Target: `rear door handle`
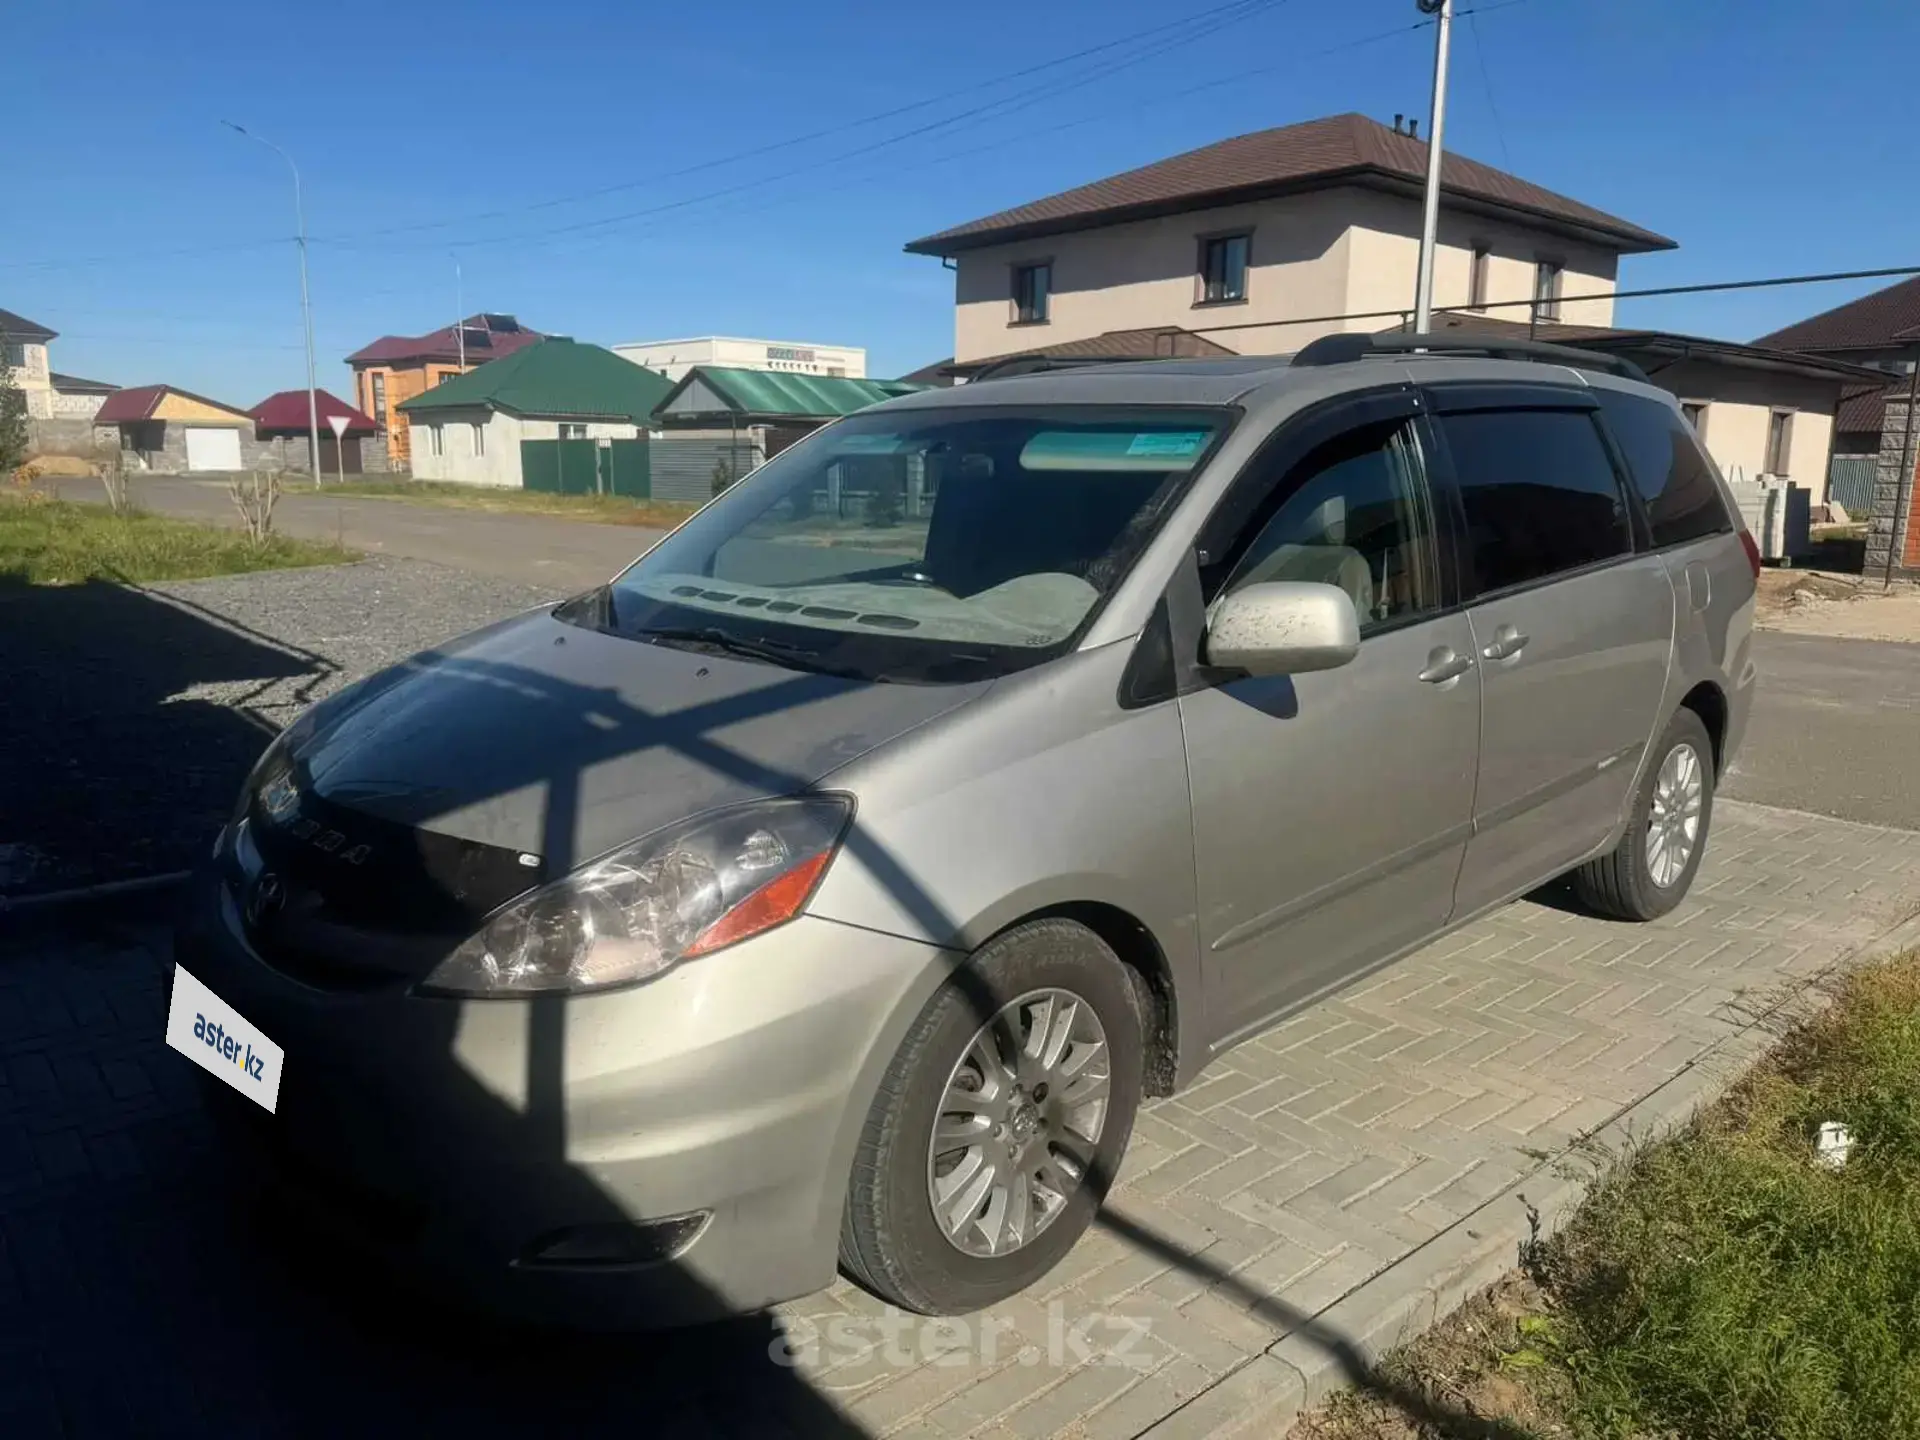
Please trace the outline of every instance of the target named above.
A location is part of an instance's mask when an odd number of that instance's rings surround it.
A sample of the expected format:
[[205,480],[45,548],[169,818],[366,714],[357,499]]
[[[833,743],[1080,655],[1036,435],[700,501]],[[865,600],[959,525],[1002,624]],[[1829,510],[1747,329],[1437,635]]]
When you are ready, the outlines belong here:
[[1431,684],[1440,684],[1454,679],[1465,673],[1473,667],[1474,661],[1470,654],[1461,654],[1449,646],[1439,646],[1430,651],[1426,667],[1417,675],[1420,681]]
[[1504,660],[1520,654],[1531,638],[1512,626],[1504,624],[1497,628],[1492,641],[1483,648],[1482,655],[1486,660]]

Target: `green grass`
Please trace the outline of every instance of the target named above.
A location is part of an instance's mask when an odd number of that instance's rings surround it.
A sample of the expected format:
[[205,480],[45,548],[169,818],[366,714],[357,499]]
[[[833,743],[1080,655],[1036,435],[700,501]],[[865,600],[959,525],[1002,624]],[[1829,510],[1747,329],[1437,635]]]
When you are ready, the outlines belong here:
[[669,529],[677,527],[697,507],[664,502],[595,495],[559,495],[533,491],[445,482],[354,479],[323,482],[320,493],[366,496],[423,504],[504,513],[537,514],[592,522]]
[[135,583],[199,578],[297,566],[339,563],[359,558],[352,550],[278,535],[255,547],[242,531],[138,512],[118,518],[103,506],[49,500],[0,497],[0,579],[39,585],[70,585],[95,580]]
[[[1861,1440],[1920,1435],[1920,961],[1909,959],[1854,976],[1831,1011],[1804,1028],[1685,1136],[1644,1152],[1603,1184],[1550,1252],[1548,1289],[1565,1323],[1559,1359],[1574,1379],[1570,1419],[1592,1436],[1680,1435],[1702,1440],[1776,1435],[1784,1440]],[[1821,1121],[1847,1124],[1855,1146],[1843,1170],[1815,1164],[1813,1137]]]

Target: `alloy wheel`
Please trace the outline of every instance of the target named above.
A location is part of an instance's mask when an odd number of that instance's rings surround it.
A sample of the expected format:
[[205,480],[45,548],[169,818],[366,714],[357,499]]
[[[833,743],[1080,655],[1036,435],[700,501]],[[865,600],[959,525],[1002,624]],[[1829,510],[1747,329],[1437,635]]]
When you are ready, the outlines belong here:
[[1105,1030],[1090,1003],[1066,990],[1051,988],[1031,992],[1008,1003],[978,1030],[948,1077],[928,1144],[928,1198],[943,1234],[961,1252],[986,1259],[1009,1255],[1032,1243],[1064,1210],[1088,1175],[1107,1117],[1111,1059]]
[[1692,745],[1680,744],[1666,755],[1656,778],[1645,843],[1647,870],[1654,884],[1664,889],[1671,886],[1684,874],[1697,846],[1704,800],[1704,771],[1699,755]]

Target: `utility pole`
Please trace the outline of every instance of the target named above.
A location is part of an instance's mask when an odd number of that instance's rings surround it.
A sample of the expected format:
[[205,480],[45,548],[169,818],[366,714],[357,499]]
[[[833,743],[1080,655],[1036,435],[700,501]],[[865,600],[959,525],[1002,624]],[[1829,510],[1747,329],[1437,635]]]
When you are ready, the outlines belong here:
[[460,263],[455,259],[456,282],[456,301],[457,315],[455,327],[457,336],[458,354],[460,368],[463,374],[466,368],[464,341],[464,316],[463,283]]
[[1436,52],[1428,144],[1429,154],[1425,185],[1423,225],[1418,264],[1414,329],[1421,333],[1429,332],[1431,320],[1433,278],[1441,179],[1451,23],[1453,16],[1453,0],[1416,0],[1417,8],[1424,13],[1436,16]]
[[307,243],[299,172],[291,157],[280,147],[230,121],[221,121],[223,125],[241,135],[264,145],[285,160],[293,176],[296,229],[300,271],[301,303],[303,316],[310,428],[310,473],[316,488],[322,481],[316,390],[313,333],[307,263]]

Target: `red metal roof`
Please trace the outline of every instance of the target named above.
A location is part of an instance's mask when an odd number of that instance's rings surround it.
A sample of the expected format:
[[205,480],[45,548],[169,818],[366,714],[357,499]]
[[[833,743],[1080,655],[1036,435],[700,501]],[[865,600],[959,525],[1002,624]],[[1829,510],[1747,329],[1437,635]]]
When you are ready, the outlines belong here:
[[120,389],[109,395],[93,418],[95,424],[108,424],[138,422],[150,419],[165,396],[170,393],[230,412],[237,417],[245,416],[246,412],[225,403],[171,385],[159,384]]
[[413,361],[459,361],[462,353],[459,329],[466,329],[464,354],[469,364],[501,357],[545,338],[541,333],[522,327],[512,316],[480,314],[469,318],[458,327],[450,326],[419,336],[384,336],[346,358],[349,365],[392,364]]
[[[951,256],[982,246],[1343,184],[1363,185],[1412,193],[1424,182],[1428,143],[1354,112],[1235,137],[958,226],[907,244],[908,252]],[[1675,248],[1673,240],[1492,167],[1449,151],[1442,156],[1442,188],[1445,198],[1530,217],[1550,228],[1577,233],[1626,253]]]
[[[279,391],[262,401],[248,412],[255,421],[258,432],[263,436],[271,432],[306,434],[310,428],[308,393],[305,389]],[[330,416],[345,415],[349,421],[345,435],[374,435],[378,427],[371,417],[323,389],[314,392],[320,432],[324,435],[332,433]]]

